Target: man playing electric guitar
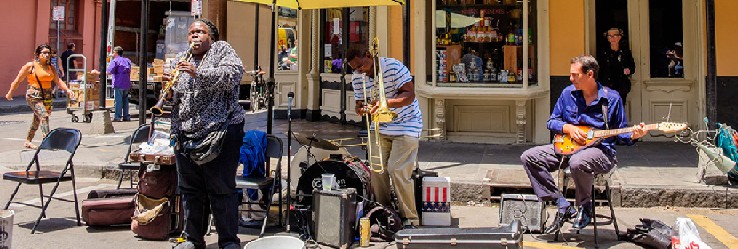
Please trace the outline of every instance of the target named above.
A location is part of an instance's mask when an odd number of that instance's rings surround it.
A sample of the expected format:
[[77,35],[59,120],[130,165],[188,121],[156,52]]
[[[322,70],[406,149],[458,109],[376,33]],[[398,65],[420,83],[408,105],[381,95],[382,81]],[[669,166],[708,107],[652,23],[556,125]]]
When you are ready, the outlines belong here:
[[[623,144],[632,145],[634,140],[644,136],[648,132],[642,123],[633,128],[633,131],[610,137],[603,140],[599,144],[584,148],[575,153],[568,156],[568,163],[576,189],[576,204],[580,207],[578,212],[570,204],[556,186],[553,178],[549,172],[553,172],[563,165],[561,160],[567,160],[561,155],[556,153],[553,144],[538,146],[527,150],[522,154],[521,159],[535,193],[542,201],[554,201],[558,207],[558,211],[552,224],[545,229],[545,233],[556,233],[566,221],[575,218],[573,228],[578,229],[584,228],[590,223],[592,210],[591,185],[595,174],[608,173],[616,163],[615,141],[619,140]],[[602,130],[622,128],[628,126],[622,100],[616,91],[603,86],[596,81],[599,65],[593,56],[583,55],[572,59],[570,69],[570,80],[572,84],[563,90],[547,123],[548,129],[558,134],[565,134],[578,144],[584,145],[587,138],[587,133],[577,127],[583,125]]]

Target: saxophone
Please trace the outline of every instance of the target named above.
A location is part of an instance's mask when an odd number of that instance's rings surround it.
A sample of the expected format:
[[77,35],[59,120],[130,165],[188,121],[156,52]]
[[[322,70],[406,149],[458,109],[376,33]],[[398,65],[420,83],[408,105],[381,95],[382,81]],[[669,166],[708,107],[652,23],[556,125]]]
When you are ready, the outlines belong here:
[[[157,116],[162,116],[163,112],[162,108],[165,102],[169,97],[170,91],[172,87],[177,81],[180,75],[181,70],[175,70],[174,74],[166,84],[164,84],[160,93],[160,97],[156,104],[148,110],[154,115]],[[189,43],[189,47],[178,63],[181,62],[189,62],[192,57],[192,50],[196,42]]]

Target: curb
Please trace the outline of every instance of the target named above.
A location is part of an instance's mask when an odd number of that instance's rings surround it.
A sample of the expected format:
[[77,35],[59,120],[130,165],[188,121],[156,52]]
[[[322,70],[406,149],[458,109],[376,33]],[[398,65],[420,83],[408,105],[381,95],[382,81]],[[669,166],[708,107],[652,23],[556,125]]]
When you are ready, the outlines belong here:
[[[678,188],[660,188],[644,186],[634,187],[612,186],[612,201],[614,207],[645,208],[665,206],[731,209],[738,208],[738,189],[726,186],[712,186],[700,189]],[[451,182],[451,195],[454,202],[464,202],[487,203],[499,201],[491,199],[491,187],[486,184]],[[77,177],[118,179],[119,173],[116,165],[75,165],[75,173]],[[26,165],[6,165],[5,168],[12,170],[25,170]],[[48,170],[61,170],[63,166],[49,166]]]
[[[6,114],[15,113],[27,112],[31,112],[33,110],[26,104],[22,104],[24,105],[14,105],[0,106],[0,113]],[[63,108],[61,109],[66,109],[67,105],[67,101],[66,100],[62,101],[55,100],[53,103],[53,108],[56,109]]]

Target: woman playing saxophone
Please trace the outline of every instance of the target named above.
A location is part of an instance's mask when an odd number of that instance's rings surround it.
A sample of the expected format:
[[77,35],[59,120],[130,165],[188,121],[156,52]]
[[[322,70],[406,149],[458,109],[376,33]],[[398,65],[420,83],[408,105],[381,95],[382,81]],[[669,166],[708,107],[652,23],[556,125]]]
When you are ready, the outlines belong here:
[[[239,219],[238,210],[239,200],[235,185],[236,170],[238,166],[239,150],[242,143],[245,111],[238,103],[239,84],[244,70],[241,60],[231,46],[225,41],[219,41],[218,29],[210,21],[198,19],[189,26],[188,41],[193,43],[191,53],[192,61],[179,60],[175,69],[182,72],[172,86],[173,102],[171,134],[176,136],[176,142],[181,145],[187,141],[197,141],[206,137],[211,133],[221,132],[224,126],[225,131],[220,152],[216,158],[209,162],[199,165],[194,163],[186,152],[180,146],[176,146],[175,150],[179,189],[182,196],[184,209],[186,242],[178,245],[174,248],[206,248],[204,239],[205,229],[209,225],[206,207],[211,210],[218,232],[218,248],[235,249],[240,248],[240,241],[237,235]],[[180,53],[179,58],[186,56]]]

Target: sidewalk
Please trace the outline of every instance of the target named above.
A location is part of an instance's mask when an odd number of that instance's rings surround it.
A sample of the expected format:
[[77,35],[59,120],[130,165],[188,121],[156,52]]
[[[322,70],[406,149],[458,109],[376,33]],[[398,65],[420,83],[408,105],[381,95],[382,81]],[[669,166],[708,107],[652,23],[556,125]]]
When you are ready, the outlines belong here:
[[[8,101],[3,94],[0,100],[0,115],[21,112],[30,112],[31,110],[26,101],[25,97],[21,96],[14,97],[13,101]],[[54,109],[57,110],[66,109],[67,105],[67,98],[54,98],[53,103]]]
[[[614,190],[613,203],[618,206],[633,207],[674,206],[722,208],[738,208],[738,188],[723,186],[706,186],[696,181],[697,153],[691,145],[672,142],[644,142],[631,146],[622,146],[618,148],[619,165],[613,174],[612,183]],[[436,171],[441,176],[450,177],[452,182],[452,197],[454,201],[489,202],[491,197],[505,191],[530,191],[528,180],[519,159],[522,152],[535,145],[529,144],[500,145],[457,143],[445,141],[421,141],[419,152],[419,164],[422,169]],[[52,127],[62,126],[80,129],[84,133],[82,143],[75,158],[77,174],[100,177],[105,174],[112,173],[125,154],[127,147],[125,140],[138,125],[137,118],[130,122],[114,123],[116,133],[103,135],[85,134],[91,124],[85,123],[70,123],[68,115],[54,114],[52,118]],[[355,138],[360,127],[327,122],[309,122],[305,120],[293,120],[292,130],[307,135],[314,135],[323,139]],[[24,168],[32,155],[32,151],[0,144],[0,167]],[[266,131],[266,111],[255,113],[247,112],[245,129],[256,129]],[[288,125],[286,120],[274,120],[273,132],[287,144],[286,136]],[[364,151],[356,146],[347,148],[352,155],[364,158]],[[293,138],[291,151],[293,155],[299,151],[301,146]],[[26,116],[0,115],[0,121],[6,121],[11,117],[26,120]],[[8,124],[3,130],[18,126],[15,130],[27,128],[25,124]],[[343,141],[344,144],[359,144],[359,139]],[[509,188],[491,187],[508,184]],[[283,167],[283,175],[286,175],[287,167]],[[304,161],[303,157],[291,160]],[[287,159],[282,162],[287,165]]]

